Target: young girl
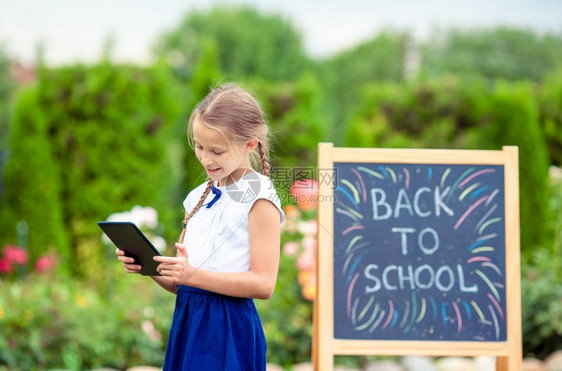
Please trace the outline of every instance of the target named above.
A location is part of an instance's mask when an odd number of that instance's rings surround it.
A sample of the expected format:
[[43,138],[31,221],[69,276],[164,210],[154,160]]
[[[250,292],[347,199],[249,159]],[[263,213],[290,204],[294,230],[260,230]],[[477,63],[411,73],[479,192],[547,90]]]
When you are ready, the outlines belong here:
[[[269,177],[267,128],[259,104],[246,92],[235,85],[225,85],[212,91],[195,109],[189,121],[188,135],[198,157],[210,180],[191,191],[183,203],[186,211],[176,257],[159,256],[154,258],[159,263],[158,270],[161,275],[151,277],[163,288],[177,295],[174,315],[166,350],[164,370],[265,370],[267,347],[261,323],[252,298],[267,299],[272,295],[277,277],[280,248],[280,225],[284,217],[278,197]],[[128,273],[138,273],[140,268],[132,258],[125,257],[122,250],[116,249],[118,257]],[[258,160],[263,174],[254,171],[250,165],[253,157]]]

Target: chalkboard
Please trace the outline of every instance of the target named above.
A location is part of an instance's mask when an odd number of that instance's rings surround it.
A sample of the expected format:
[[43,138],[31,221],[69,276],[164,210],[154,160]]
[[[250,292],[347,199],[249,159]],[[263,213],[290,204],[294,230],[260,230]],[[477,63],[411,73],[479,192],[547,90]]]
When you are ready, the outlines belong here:
[[334,337],[338,339],[481,341],[506,341],[504,173],[503,166],[365,163],[334,163],[336,179],[333,215],[334,221]]
[[315,370],[333,370],[334,355],[373,355],[492,356],[496,358],[496,371],[520,370],[522,357],[520,272],[518,147],[506,146],[499,150],[472,150],[337,148],[330,143],[318,143],[318,224],[317,293],[314,304],[312,357]]

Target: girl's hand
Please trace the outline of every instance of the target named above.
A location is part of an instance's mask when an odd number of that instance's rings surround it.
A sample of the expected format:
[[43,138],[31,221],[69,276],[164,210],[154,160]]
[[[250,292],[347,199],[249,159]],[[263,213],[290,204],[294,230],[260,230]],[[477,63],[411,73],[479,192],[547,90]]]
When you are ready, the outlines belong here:
[[134,264],[134,258],[125,256],[125,252],[117,247],[116,251],[117,257],[118,255],[118,260],[121,261],[127,273],[139,273],[142,267],[138,264]]
[[185,245],[177,243],[175,245],[178,251],[177,257],[156,256],[152,259],[160,263],[157,268],[157,270],[165,280],[176,285],[182,284],[186,284],[186,283],[195,270],[189,263],[188,256]]

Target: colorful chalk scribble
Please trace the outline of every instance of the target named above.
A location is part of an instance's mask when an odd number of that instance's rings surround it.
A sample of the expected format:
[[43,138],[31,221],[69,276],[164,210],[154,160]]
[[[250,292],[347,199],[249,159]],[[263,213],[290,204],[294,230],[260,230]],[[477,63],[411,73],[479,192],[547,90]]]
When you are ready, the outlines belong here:
[[334,337],[339,339],[482,341],[506,341],[504,186],[504,166],[401,164],[366,164],[336,163],[337,179],[335,187],[334,226]]

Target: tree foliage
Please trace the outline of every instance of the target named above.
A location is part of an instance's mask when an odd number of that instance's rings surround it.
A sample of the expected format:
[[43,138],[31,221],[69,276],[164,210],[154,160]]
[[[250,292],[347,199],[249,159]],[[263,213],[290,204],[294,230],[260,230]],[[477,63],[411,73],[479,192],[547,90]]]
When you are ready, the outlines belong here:
[[8,54],[4,51],[0,43],[0,99],[4,102],[12,93],[15,87],[15,83],[10,73],[12,61]]
[[[101,64],[88,67],[80,65],[42,70],[35,88],[20,101],[17,119],[13,123],[11,142],[12,157],[8,163],[4,178],[6,184],[7,214],[14,216],[4,220],[3,226],[13,231],[13,225],[21,218],[30,218],[30,251],[45,251],[51,242],[65,254],[64,246],[70,243],[74,250],[70,257],[78,264],[82,264],[95,270],[99,262],[99,232],[96,222],[117,211],[128,210],[136,204],[153,206],[158,210],[169,211],[169,190],[174,181],[166,142],[172,137],[169,128],[177,116],[177,105],[168,80],[159,67],[147,68]],[[65,235],[69,237],[67,241],[50,236]]]
[[503,145],[519,145],[521,224],[521,250],[529,252],[547,239],[548,231],[546,225],[548,214],[546,181],[548,169],[548,157],[546,145],[540,126],[537,104],[529,85],[512,83],[498,83],[491,87],[482,80],[463,81],[448,78],[439,80],[421,81],[415,84],[390,84],[380,88],[375,96],[369,93],[373,88],[365,87],[366,103],[362,110],[349,125],[346,137],[346,146],[375,147],[417,148],[501,149]]
[[[384,32],[349,50],[340,53],[328,59],[317,63],[316,69],[322,89],[325,91],[326,101],[325,109],[331,114],[330,119],[338,126],[342,125],[355,114],[362,102],[359,88],[367,82],[380,82],[401,81],[403,77],[406,35],[394,32]],[[334,134],[330,138],[336,142],[340,142],[341,135]]]
[[[12,98],[15,88],[15,83],[10,73],[12,61],[3,49],[2,45],[0,45],[0,176],[2,173],[3,166],[9,154],[7,150],[9,132],[10,110],[12,102]],[[2,179],[0,177],[0,200],[1,200],[4,187]]]
[[270,83],[256,82],[249,84],[251,90],[258,98],[266,114],[272,135],[271,152],[271,176],[281,199],[282,205],[290,202],[290,189],[294,181],[298,179],[315,177],[314,165],[316,161],[315,145],[319,142],[324,141],[330,129],[326,124],[327,120],[322,107],[323,97],[318,80],[311,74],[306,74],[296,81],[289,83]]
[[542,129],[546,138],[551,163],[558,166],[562,166],[562,74],[562,67],[556,71],[546,76],[540,85],[538,90],[538,94]]
[[535,248],[549,241],[548,235],[548,206],[549,192],[547,186],[549,161],[545,138],[540,126],[537,98],[533,97],[531,85],[521,83],[498,83],[490,97],[490,106],[491,119],[489,127],[482,132],[483,146],[490,148],[498,147],[502,145],[517,145],[519,149],[519,155],[521,250],[528,254]]
[[194,188],[205,180],[204,172],[198,160],[195,155],[193,148],[189,148],[187,137],[187,128],[190,115],[198,103],[203,100],[213,87],[219,84],[222,77],[218,59],[218,51],[216,43],[211,39],[204,41],[201,58],[195,66],[194,71],[189,84],[190,90],[190,94],[192,99],[189,105],[187,105],[188,111],[183,119],[179,123],[179,130],[183,139],[181,144],[183,148],[183,168],[185,172],[183,177],[182,196],[185,197],[189,190]]
[[312,143],[316,143],[322,139],[326,133],[324,120],[321,109],[321,101],[322,97],[319,87],[319,83],[313,75],[303,75],[299,80],[289,83],[255,85],[252,90],[261,101],[271,126],[273,138],[273,165],[290,167],[309,166],[315,161],[314,153],[310,151]]
[[210,40],[216,43],[218,51],[219,67],[230,80],[241,80],[251,77],[258,77],[274,81],[286,80],[295,78],[307,63],[307,58],[304,52],[300,35],[289,21],[278,14],[266,15],[250,7],[217,7],[205,12],[196,11],[188,13],[177,28],[163,35],[156,48],[158,54],[166,59],[174,68],[175,73],[183,78],[188,79],[193,75],[195,66],[202,57],[206,43]]
[[63,221],[63,216],[60,171],[60,165],[54,157],[52,145],[48,136],[49,127],[46,117],[39,107],[37,91],[32,89],[20,94],[12,123],[12,127],[10,139],[11,157],[5,167],[3,174],[5,188],[0,206],[0,229],[1,243],[18,243],[17,226],[19,222],[26,222],[29,231],[28,246],[30,260],[34,261],[43,253],[53,248],[57,250],[63,258],[70,256],[69,237]]
[[490,79],[502,78],[510,80],[527,79],[535,81],[539,81],[554,70],[561,64],[560,57],[562,53],[562,39],[560,35],[550,34],[541,35],[528,30],[504,27],[490,29],[476,30],[451,30],[444,32],[435,33],[429,41],[422,46],[422,71],[429,76],[436,76],[446,74],[481,76]]

